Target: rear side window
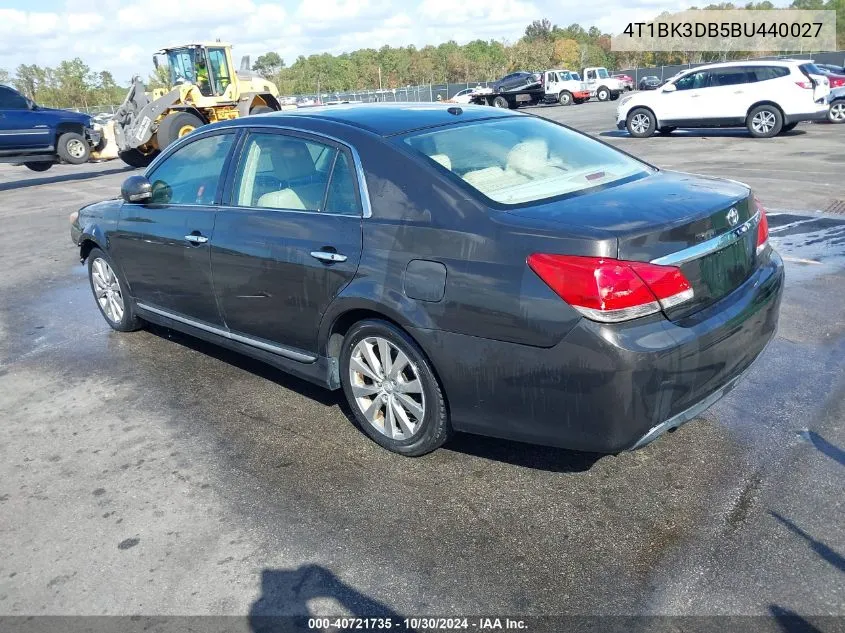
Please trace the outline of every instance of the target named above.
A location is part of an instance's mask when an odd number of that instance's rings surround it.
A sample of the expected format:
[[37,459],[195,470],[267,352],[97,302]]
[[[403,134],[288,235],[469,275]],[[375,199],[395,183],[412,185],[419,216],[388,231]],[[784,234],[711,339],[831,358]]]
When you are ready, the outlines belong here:
[[353,172],[352,163],[346,152],[339,152],[337,156],[332,173],[326,199],[324,213],[349,215],[361,215],[361,208],[356,189],[356,182]]
[[213,204],[224,164],[233,142],[234,134],[226,133],[201,138],[181,147],[159,164],[148,177],[152,185],[152,203],[177,205],[194,204],[206,205]]
[[788,68],[781,66],[761,66],[759,67],[751,67],[747,69],[753,76],[757,82],[765,81],[787,76],[791,73]]
[[729,67],[731,68],[713,69],[709,70],[710,80],[710,87],[716,87],[733,86],[748,83],[755,80],[753,74],[750,79],[746,68],[740,67]]
[[454,174],[470,187],[495,202],[508,205],[529,203],[580,191],[598,186],[607,186],[627,178],[648,173],[650,168],[636,160],[586,136],[539,118],[519,116],[443,128],[406,135],[401,142],[431,160],[433,164]]
[[292,210],[319,211],[322,206],[331,170],[337,150],[333,147],[317,142],[283,134],[253,133],[249,137],[240,156],[234,187],[235,202],[236,206]]

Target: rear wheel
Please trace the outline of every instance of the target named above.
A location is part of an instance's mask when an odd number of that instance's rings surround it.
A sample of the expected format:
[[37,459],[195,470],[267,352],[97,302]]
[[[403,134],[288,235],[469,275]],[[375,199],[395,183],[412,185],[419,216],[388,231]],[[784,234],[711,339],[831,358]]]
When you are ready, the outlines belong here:
[[346,335],[341,351],[340,370],[344,392],[357,423],[366,434],[384,448],[406,456],[419,456],[436,449],[448,439],[452,432],[442,391],[430,364],[414,341],[404,332],[392,324],[378,320],[365,320],[353,326]]
[[52,167],[53,163],[48,161],[41,161],[39,162],[28,162],[24,163],[24,166],[33,171],[38,172],[42,172],[46,171]]
[[144,168],[148,166],[159,152],[151,152],[146,154],[137,149],[131,149],[124,151],[118,153],[119,157],[128,165],[135,168]]
[[771,105],[762,105],[756,107],[749,112],[746,122],[750,135],[756,138],[769,138],[775,136],[780,132],[783,125],[783,118],[779,109]]
[[626,124],[627,129],[631,136],[638,138],[646,138],[654,135],[656,124],[656,120],[653,114],[649,110],[642,108],[636,108],[628,116]]
[[250,115],[254,115],[272,112],[276,111],[269,106],[263,105],[257,105],[250,109]]
[[141,329],[141,320],[135,315],[134,305],[126,290],[126,287],[115,270],[110,258],[100,248],[93,248],[88,256],[88,262],[89,282],[99,310],[109,325],[117,331],[126,332]]
[[600,101],[607,101],[610,97],[610,90],[603,86],[598,88],[596,92],[596,98]]
[[203,121],[196,116],[188,112],[172,112],[163,118],[157,130],[157,139],[159,148],[162,150],[178,139],[187,135],[199,127],[203,126]]
[[72,132],[67,132],[59,136],[56,151],[60,158],[65,162],[76,165],[86,163],[90,156],[90,148],[84,136],[78,133]]
[[830,106],[827,117],[829,122],[834,123],[845,123],[845,100],[835,100]]
[[572,104],[573,100],[573,96],[569,91],[563,90],[559,95],[558,100],[561,105],[567,106]]
[[496,96],[493,101],[493,106],[500,108],[508,108],[509,106],[508,101],[505,97],[501,96]]

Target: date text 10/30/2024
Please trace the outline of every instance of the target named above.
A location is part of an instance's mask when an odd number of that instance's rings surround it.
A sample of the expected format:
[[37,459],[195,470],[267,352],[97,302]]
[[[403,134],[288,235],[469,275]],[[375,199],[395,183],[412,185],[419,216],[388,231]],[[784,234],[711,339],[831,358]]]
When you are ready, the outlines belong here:
[[308,629],[337,631],[372,630],[395,630],[399,631],[410,630],[418,631],[463,630],[494,631],[499,630],[528,630],[527,623],[523,620],[517,619],[492,617],[468,618],[438,618],[434,617],[384,618],[337,617],[333,618],[308,618]]

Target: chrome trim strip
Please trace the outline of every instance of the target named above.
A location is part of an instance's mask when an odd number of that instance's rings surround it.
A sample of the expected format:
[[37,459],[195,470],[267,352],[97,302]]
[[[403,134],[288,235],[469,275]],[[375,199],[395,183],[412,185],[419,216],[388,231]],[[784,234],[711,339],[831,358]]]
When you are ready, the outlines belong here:
[[734,243],[756,226],[760,218],[760,212],[756,211],[755,215],[742,224],[721,235],[674,253],[653,260],[649,263],[659,265],[678,265],[716,252]]
[[198,321],[177,315],[167,311],[144,304],[136,301],[136,306],[141,309],[173,320],[207,332],[279,355],[295,361],[310,363],[316,361],[317,357],[272,344],[267,343],[254,338],[238,334]]

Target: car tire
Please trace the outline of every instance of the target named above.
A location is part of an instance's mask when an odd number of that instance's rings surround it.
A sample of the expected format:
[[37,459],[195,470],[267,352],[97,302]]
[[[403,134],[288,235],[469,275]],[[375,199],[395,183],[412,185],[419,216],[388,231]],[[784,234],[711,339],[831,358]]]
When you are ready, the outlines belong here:
[[619,99],[620,95],[620,92],[616,91],[612,91],[610,96],[610,100],[614,101]]
[[746,120],[746,127],[753,138],[770,138],[779,134],[783,125],[783,117],[779,109],[772,105],[764,104],[753,108],[749,113]]
[[568,90],[564,90],[559,93],[558,100],[559,104],[565,106],[571,105],[573,102],[573,96]]
[[118,155],[124,163],[135,168],[146,168],[153,160],[158,153],[159,152],[152,152],[146,155],[137,149],[132,149],[119,152]]
[[845,99],[837,99],[832,102],[827,113],[827,120],[831,123],[838,124],[845,123]]
[[500,108],[510,108],[508,101],[505,97],[501,96],[496,96],[493,100],[492,106]]
[[258,105],[250,109],[249,114],[254,115],[268,113],[276,111],[269,106],[263,105]]
[[799,124],[796,122],[792,122],[794,123],[784,124],[781,129],[781,133],[789,132],[790,131],[794,129]]
[[53,163],[49,161],[39,161],[37,162],[28,162],[24,163],[24,166],[33,171],[38,172],[43,172],[49,170],[53,165]]
[[188,134],[204,124],[200,118],[188,112],[172,112],[166,115],[159,125],[156,135],[159,149],[163,150],[172,143]]
[[656,127],[656,119],[653,113],[649,110],[645,108],[634,108],[628,115],[626,122],[626,127],[630,135],[637,138],[646,138],[650,137],[654,134]]
[[657,132],[663,135],[667,135],[670,134],[677,129],[675,126],[664,126],[657,129]]
[[596,98],[600,101],[607,101],[610,97],[610,91],[606,87],[602,86],[597,89],[596,94]]
[[[382,447],[402,455],[414,457],[431,452],[446,442],[453,433],[443,391],[431,365],[418,345],[403,331],[391,323],[379,320],[364,320],[354,325],[345,335],[340,355],[340,372],[343,389],[356,423],[362,431]],[[381,364],[381,355],[386,352],[391,364],[385,376]],[[419,389],[400,389],[398,385],[417,384]],[[399,366],[400,352],[408,362]],[[398,369],[399,374],[390,373]]]
[[87,259],[89,283],[97,305],[104,319],[115,331],[128,332],[140,329],[142,325],[141,319],[135,314],[134,303],[130,296],[126,285],[108,255],[100,249],[95,247],[90,252]]
[[89,159],[91,151],[87,141],[83,135],[75,132],[66,132],[59,136],[57,143],[56,151],[61,160],[67,163],[77,165],[86,163]]

